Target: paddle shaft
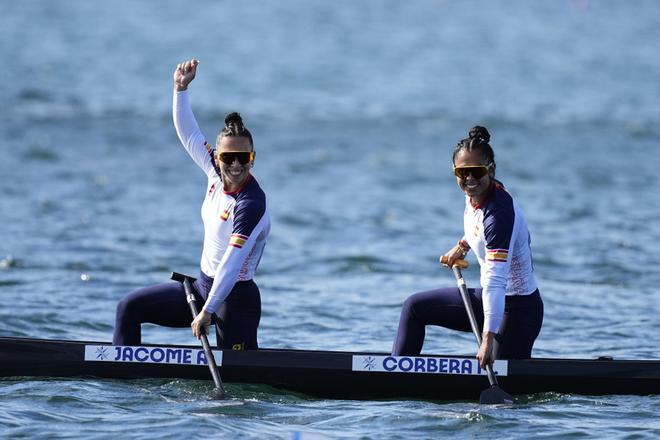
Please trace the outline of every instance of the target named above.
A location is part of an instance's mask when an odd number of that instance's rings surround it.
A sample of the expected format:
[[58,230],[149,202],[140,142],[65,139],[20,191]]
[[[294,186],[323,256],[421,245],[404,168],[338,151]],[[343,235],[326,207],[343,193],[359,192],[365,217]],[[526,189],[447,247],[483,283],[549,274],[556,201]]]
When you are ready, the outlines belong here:
[[[224,396],[225,392],[209,342],[206,334],[202,334],[200,339],[203,347],[208,364],[217,392],[222,396]],[[194,319],[198,316],[198,310],[189,277],[184,277],[182,282],[186,296],[193,318]]]
[[[482,340],[470,299],[465,281],[464,281],[460,267],[457,265],[453,265],[452,267],[463,302],[467,312],[471,327],[477,341],[478,347],[481,347]],[[498,382],[490,364],[486,364],[486,369],[489,381],[492,387],[498,385]]]

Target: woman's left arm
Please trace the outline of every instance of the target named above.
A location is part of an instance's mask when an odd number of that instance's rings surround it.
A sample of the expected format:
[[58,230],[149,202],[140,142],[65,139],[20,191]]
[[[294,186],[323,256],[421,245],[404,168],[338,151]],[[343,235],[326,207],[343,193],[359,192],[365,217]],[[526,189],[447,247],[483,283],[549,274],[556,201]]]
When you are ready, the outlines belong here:
[[493,351],[495,338],[499,331],[504,314],[506,287],[511,264],[512,254],[511,250],[514,239],[514,229],[515,215],[512,204],[509,210],[506,206],[488,213],[484,218],[484,236],[486,243],[485,255],[481,270],[482,297],[484,312],[484,320],[481,345],[477,356],[482,366],[493,362],[495,358]]

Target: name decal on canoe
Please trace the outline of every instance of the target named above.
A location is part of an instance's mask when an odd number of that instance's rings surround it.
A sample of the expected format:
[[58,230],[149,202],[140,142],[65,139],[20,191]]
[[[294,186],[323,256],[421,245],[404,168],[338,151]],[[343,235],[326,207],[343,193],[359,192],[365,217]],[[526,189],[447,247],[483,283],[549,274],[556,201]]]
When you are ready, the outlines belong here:
[[[209,365],[203,349],[160,347],[130,346],[86,345],[85,345],[85,361],[112,362],[139,363],[175,364],[186,365]],[[218,366],[222,365],[222,351],[213,351],[214,357]]]
[[[415,373],[462,375],[487,375],[486,370],[481,368],[477,359],[463,358],[438,357],[376,356],[370,355],[353,355],[352,360],[352,371]],[[508,362],[504,360],[496,360],[493,365],[494,373],[500,376],[506,376],[508,371]]]

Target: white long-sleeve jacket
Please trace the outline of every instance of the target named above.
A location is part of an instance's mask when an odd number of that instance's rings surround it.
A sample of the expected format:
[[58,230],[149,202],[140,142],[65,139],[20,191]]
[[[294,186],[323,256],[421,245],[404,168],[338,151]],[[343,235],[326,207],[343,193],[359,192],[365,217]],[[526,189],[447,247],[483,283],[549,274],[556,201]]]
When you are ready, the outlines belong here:
[[464,217],[464,239],[475,253],[480,265],[483,307],[484,307],[484,331],[497,333],[504,314],[505,295],[527,295],[533,293],[537,288],[533,267],[530,234],[522,212],[515,201],[500,182],[494,181],[488,197],[481,206],[473,206],[467,196]]
[[173,116],[175,128],[182,144],[195,163],[204,171],[208,179],[205,198],[201,210],[205,233],[200,265],[202,272],[214,280],[203,310],[213,314],[228,296],[237,281],[244,281],[252,279],[262,256],[270,228],[270,219],[265,195],[254,177],[250,175],[244,186],[235,192],[224,192],[220,174],[213,163],[213,150],[206,141],[195,119],[190,105],[187,91],[173,93]]

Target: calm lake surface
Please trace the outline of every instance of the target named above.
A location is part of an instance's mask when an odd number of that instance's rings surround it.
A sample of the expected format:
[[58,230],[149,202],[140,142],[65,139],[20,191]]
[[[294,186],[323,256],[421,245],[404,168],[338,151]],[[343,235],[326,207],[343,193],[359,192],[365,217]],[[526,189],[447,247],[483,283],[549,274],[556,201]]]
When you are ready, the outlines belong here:
[[[267,194],[274,226],[258,274],[263,306],[259,343],[261,347],[368,351],[390,351],[403,299],[416,291],[454,285],[453,276],[435,262],[461,236],[464,199],[451,174],[452,147],[477,123],[489,127],[498,165],[497,174],[523,207],[532,233],[536,272],[545,304],[545,322],[533,356],[593,358],[602,355],[634,359],[658,359],[660,324],[660,200],[658,196],[660,153],[660,4],[652,1],[518,1],[323,2],[109,1],[5,1],[0,19],[0,95],[0,336],[110,341],[117,300],[138,286],[165,281],[172,270],[196,275],[203,238],[199,211],[206,179],[181,148],[171,122],[171,74],[176,63],[195,56],[201,63],[190,93],[195,113],[208,139],[214,139],[226,111],[239,110],[254,135],[257,160],[254,173]],[[235,438],[309,438],[554,437],[639,438],[660,436],[659,397],[554,395],[526,395],[514,408],[486,408],[472,402],[379,401],[369,402],[319,400],[259,386],[228,385],[231,401],[210,401],[211,382],[153,380],[133,381],[0,379],[0,437],[179,438],[190,435]],[[430,328],[423,352],[475,354],[473,336]],[[187,330],[143,326],[145,343],[194,343]],[[475,263],[465,274],[469,285],[478,285]]]

